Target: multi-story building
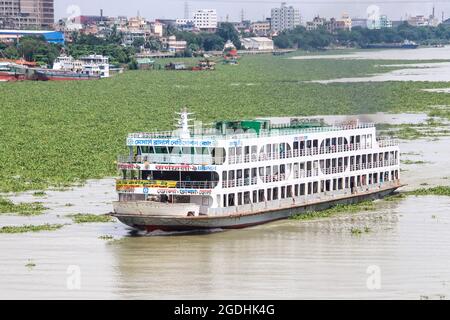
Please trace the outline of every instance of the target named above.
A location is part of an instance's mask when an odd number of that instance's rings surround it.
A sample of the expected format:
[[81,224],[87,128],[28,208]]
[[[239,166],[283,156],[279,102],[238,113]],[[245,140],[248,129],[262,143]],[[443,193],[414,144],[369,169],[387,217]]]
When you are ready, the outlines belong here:
[[316,16],[312,21],[308,21],[306,24],[306,29],[309,31],[316,30],[324,26],[326,22],[326,19],[318,16]]
[[195,12],[194,11],[193,20],[195,27],[202,31],[215,31],[217,28],[218,21],[217,17],[217,13],[215,9],[200,9]]
[[271,27],[273,31],[278,32],[286,30],[290,30],[302,24],[301,23],[301,18],[299,10],[291,6],[286,6],[286,3],[282,3],[281,8],[273,8],[271,11]]
[[0,0],[0,27],[3,28],[26,29],[47,29],[53,27],[54,21],[54,0]]
[[351,30],[352,28],[352,20],[348,14],[347,13],[343,13],[345,14],[342,14],[341,19],[337,20],[342,24],[343,24],[343,29],[347,30]]
[[363,28],[367,28],[368,26],[368,20],[364,18],[352,18],[352,28],[358,27]]
[[262,36],[267,35],[270,33],[271,25],[270,21],[266,21],[268,20],[264,21],[253,22],[250,27],[252,32],[259,36]]
[[380,17],[380,21],[379,25],[381,29],[386,28],[392,28],[393,26],[393,24],[391,20],[390,21],[386,15],[381,15]]
[[269,51],[274,49],[274,45],[273,40],[270,39],[265,37],[252,37],[248,38],[242,38],[241,41],[243,47],[248,50],[259,51]]
[[187,42],[183,40],[178,40],[177,41],[176,36],[173,35],[166,38],[165,37],[161,38],[161,42],[166,49],[170,52],[176,53],[179,52],[183,52],[187,47]]
[[429,24],[429,22],[427,18],[423,15],[419,15],[417,16],[413,16],[409,17],[407,21],[410,25],[415,27],[428,26]]

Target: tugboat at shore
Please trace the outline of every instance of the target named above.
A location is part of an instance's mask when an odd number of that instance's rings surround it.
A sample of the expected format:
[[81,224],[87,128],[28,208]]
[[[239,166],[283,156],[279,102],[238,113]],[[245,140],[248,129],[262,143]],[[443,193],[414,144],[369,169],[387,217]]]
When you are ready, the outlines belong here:
[[207,129],[191,129],[188,111],[184,109],[180,114],[177,130],[173,132],[135,133],[129,134],[126,141],[129,149],[129,155],[119,157],[118,162],[121,178],[115,182],[119,200],[113,203],[115,216],[123,223],[140,230],[155,231],[242,228],[285,218],[313,210],[321,210],[337,204],[346,204],[383,197],[400,187],[400,155],[397,141],[377,137],[375,125],[356,122],[334,125],[328,125],[315,119],[292,118],[283,120],[265,119],[217,122],[214,127]]

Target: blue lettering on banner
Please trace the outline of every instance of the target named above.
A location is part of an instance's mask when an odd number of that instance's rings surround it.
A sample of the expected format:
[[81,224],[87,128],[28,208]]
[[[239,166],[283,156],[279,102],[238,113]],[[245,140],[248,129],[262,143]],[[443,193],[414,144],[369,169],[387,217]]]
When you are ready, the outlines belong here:
[[240,140],[236,140],[234,141],[230,141],[229,144],[230,147],[234,147],[241,146],[241,142]]
[[214,141],[208,140],[193,140],[171,139],[135,139],[131,138],[127,140],[127,145],[132,146],[182,146],[193,147],[197,146],[204,147],[212,146]]

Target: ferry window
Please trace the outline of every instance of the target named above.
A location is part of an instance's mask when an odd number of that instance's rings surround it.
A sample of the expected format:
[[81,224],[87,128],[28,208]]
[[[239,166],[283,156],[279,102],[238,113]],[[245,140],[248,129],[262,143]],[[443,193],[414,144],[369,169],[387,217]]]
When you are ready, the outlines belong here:
[[251,173],[252,183],[250,184],[256,184],[257,182],[257,168],[252,168],[252,175]]
[[321,180],[320,187],[320,192],[322,192],[322,194],[325,190],[325,181],[323,180]]
[[259,167],[259,176],[262,178],[264,178],[264,167]]
[[261,188],[258,192],[259,202],[264,202],[265,200],[264,194],[264,190],[262,189]]
[[168,152],[167,147],[163,147],[159,146],[160,147],[155,147],[155,152],[158,154],[167,154]]
[[349,179],[347,176],[345,179],[345,188],[349,188]]
[[297,198],[299,195],[299,185],[296,184],[294,188],[294,194]]
[[281,199],[284,199],[285,197],[285,186],[282,186],[281,189]]
[[273,200],[277,200],[278,198],[278,188],[276,187],[274,188],[273,189]]
[[316,193],[318,193],[318,182],[316,181],[317,182],[313,182],[313,191],[314,195]]
[[235,162],[235,148],[230,147],[229,150],[228,155],[229,153],[229,162],[230,164],[234,164]]
[[210,155],[211,153],[211,148],[203,147],[202,150],[202,154],[205,155]]
[[241,163],[242,161],[242,147],[236,147],[236,163]]
[[333,189],[334,191],[337,190],[337,179],[333,179]]
[[271,201],[272,197],[271,198],[272,192],[273,191],[269,188],[268,190],[267,188],[267,201]]
[[253,162],[257,161],[257,146],[255,145],[256,146],[252,146],[251,149],[251,161]]
[[251,204],[250,192],[245,192],[244,195],[244,204]]
[[223,207],[227,207],[227,196],[225,193],[223,196]]
[[245,146],[244,151],[244,162],[249,162],[250,160],[250,148],[249,146]]
[[292,186],[290,185],[288,186],[287,187],[286,196],[287,198],[291,198],[293,197],[292,190]]
[[268,181],[271,181],[271,168],[272,167],[268,166],[267,165],[265,174],[266,182]]
[[245,169],[244,172],[244,185],[250,185],[250,169]]
[[340,137],[338,139],[338,145],[342,145],[343,143],[343,139],[344,138]]
[[305,184],[303,183],[301,184],[300,185],[300,195],[305,195]]
[[308,184],[308,194],[312,194],[312,184],[310,181]]
[[204,196],[203,198],[202,196],[202,205],[204,206],[208,206],[209,204],[209,198],[208,196]]
[[228,206],[235,206],[235,194],[229,194],[228,197]]
[[227,171],[223,171],[222,175],[222,179],[225,183],[227,180]]
[[252,193],[252,199],[253,197],[252,201],[253,203],[257,203],[258,202],[257,197],[257,193],[258,193],[255,189]]
[[242,205],[242,192],[239,192],[238,195],[238,205]]
[[316,139],[314,140],[313,141],[313,148],[318,148],[318,140]]

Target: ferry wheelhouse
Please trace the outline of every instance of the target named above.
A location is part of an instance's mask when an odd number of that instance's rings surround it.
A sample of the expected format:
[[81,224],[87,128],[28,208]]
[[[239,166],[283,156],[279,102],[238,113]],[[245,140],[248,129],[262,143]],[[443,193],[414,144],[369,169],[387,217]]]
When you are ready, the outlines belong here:
[[241,228],[276,220],[313,210],[321,210],[340,203],[353,203],[367,199],[375,199],[391,193],[400,186],[399,150],[397,141],[378,137],[374,125],[355,122],[329,126],[319,119],[291,118],[282,120],[266,119],[217,122],[213,128],[206,129],[191,127],[188,112],[184,110],[180,113],[179,128],[172,132],[146,133],[131,133],[127,139],[129,154],[118,158],[118,167],[122,177],[115,182],[119,198],[114,204],[114,216],[131,227],[143,230],[181,230],[223,228]]

